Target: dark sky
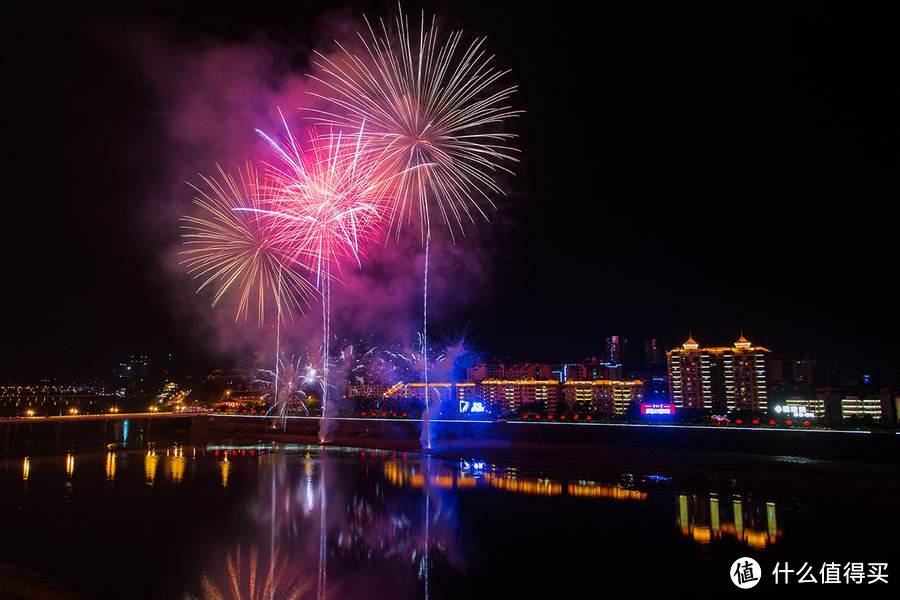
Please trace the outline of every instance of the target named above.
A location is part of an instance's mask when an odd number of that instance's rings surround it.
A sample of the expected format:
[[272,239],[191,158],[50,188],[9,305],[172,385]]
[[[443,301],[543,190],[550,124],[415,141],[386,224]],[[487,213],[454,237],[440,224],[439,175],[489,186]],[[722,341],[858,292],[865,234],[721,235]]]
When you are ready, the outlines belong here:
[[[500,63],[509,66],[522,88],[516,102],[528,112],[517,126],[525,158],[496,231],[504,240],[493,249],[494,281],[468,319],[480,347],[486,351],[542,359],[570,359],[601,352],[602,336],[613,333],[680,341],[691,327],[701,342],[731,342],[742,325],[748,336],[778,350],[803,351],[890,374],[898,372],[900,327],[896,316],[898,160],[898,48],[892,19],[856,2],[830,8],[821,3],[713,3],[688,9],[681,4],[600,3],[589,10],[580,3],[551,2],[535,6],[479,0],[426,4],[453,24],[487,35]],[[134,33],[164,32],[177,41],[267,39],[295,50],[313,44],[325,15],[390,14],[393,2],[224,2],[206,5],[50,10],[36,2],[3,17],[4,185],[2,378],[101,370],[123,353],[175,351],[200,365],[203,341],[186,336],[162,284],[158,240],[144,231],[149,190],[161,185],[167,148],[157,99],[127,49]]]

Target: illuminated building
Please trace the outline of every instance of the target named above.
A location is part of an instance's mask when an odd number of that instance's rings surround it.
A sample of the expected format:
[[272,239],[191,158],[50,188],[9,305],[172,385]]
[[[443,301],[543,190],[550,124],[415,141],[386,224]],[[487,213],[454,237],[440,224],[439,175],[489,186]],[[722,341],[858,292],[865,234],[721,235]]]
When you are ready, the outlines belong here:
[[[486,409],[477,391],[477,384],[470,382],[448,383],[440,382],[428,383],[428,396],[431,406],[440,406],[442,413],[484,413]],[[404,383],[400,382],[383,391],[382,397],[388,400],[399,401],[420,407],[424,406],[425,398],[425,383]]]
[[[612,363],[600,362],[593,360],[584,363],[584,376],[580,379],[587,380],[619,380],[623,379],[623,368],[621,363]],[[578,379],[571,374],[567,379]]]
[[548,380],[554,378],[551,365],[540,363],[525,363],[517,363],[506,367],[505,372],[501,378],[511,380]]
[[825,401],[820,398],[812,398],[795,395],[788,397],[784,402],[773,407],[775,413],[785,417],[805,419],[821,419],[825,417],[826,413],[826,408]]
[[742,335],[732,347],[702,347],[691,337],[679,348],[670,350],[667,354],[670,393],[675,407],[718,412],[742,410],[764,411],[768,409],[768,382],[767,378],[769,349],[759,346],[755,346]]
[[127,358],[119,363],[116,375],[116,380],[117,394],[122,397],[135,393],[146,394],[150,372],[151,361],[149,356],[145,355],[131,355]]
[[619,335],[613,335],[606,338],[605,342],[606,360],[608,363],[621,365],[623,363],[625,352],[625,347],[627,343],[627,339]]
[[[384,397],[389,399],[410,401],[414,404],[424,406],[426,395],[426,383],[398,383],[390,388],[384,393]],[[455,384],[451,383],[433,382],[429,382],[427,386],[429,404],[437,403],[442,404],[452,399],[454,395]]]
[[551,414],[556,413],[559,397],[559,382],[553,379],[546,380],[485,380],[480,383],[481,395],[486,402],[502,415],[517,415],[520,411],[531,410]]
[[550,364],[526,362],[510,364],[481,362],[466,370],[466,378],[468,382],[480,382],[486,379],[501,380],[544,380],[554,378],[553,368]]
[[[680,349],[675,349],[667,352],[667,360],[671,398],[677,408],[704,409],[704,396],[701,386],[701,354],[698,343],[690,336]],[[711,402],[708,408],[711,409]]]
[[466,379],[470,382],[480,382],[486,379],[505,379],[505,365],[501,363],[493,363],[481,362],[466,370]]
[[554,369],[554,373],[559,381],[563,383],[569,380],[586,380],[593,379],[588,377],[586,364],[578,363],[563,363]]
[[842,419],[863,418],[880,419],[882,416],[882,402],[880,398],[853,396],[848,396],[841,399],[841,413]]
[[347,388],[346,397],[358,399],[370,399],[382,397],[389,388],[387,385],[371,383],[350,383]]
[[571,380],[580,381],[589,381],[601,379],[624,379],[622,364],[605,363],[593,357],[586,361],[579,363],[564,363],[554,365],[548,368],[550,374],[547,378],[554,377],[561,383]]
[[582,413],[598,413],[612,415],[622,415],[626,413],[631,405],[638,405],[643,399],[643,382],[639,380],[607,380],[579,381],[569,380],[562,385],[566,409],[571,412]]
[[[734,496],[730,502],[721,498],[715,493],[710,493],[708,498],[698,495],[679,494],[677,498],[676,522],[682,534],[697,543],[705,545],[728,538],[732,538],[754,549],[760,550],[777,543],[783,532],[778,527],[775,502],[764,503],[744,500],[739,496]],[[730,515],[731,521],[726,520]]]

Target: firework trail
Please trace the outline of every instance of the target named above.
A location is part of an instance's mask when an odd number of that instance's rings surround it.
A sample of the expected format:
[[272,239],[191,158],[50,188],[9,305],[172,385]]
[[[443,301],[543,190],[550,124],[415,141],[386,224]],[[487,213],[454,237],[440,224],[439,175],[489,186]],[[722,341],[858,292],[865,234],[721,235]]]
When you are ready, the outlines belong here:
[[272,403],[267,414],[276,414],[284,419],[291,404],[298,404],[304,414],[309,415],[309,411],[305,401],[308,397],[307,390],[314,388],[322,389],[323,381],[318,372],[311,364],[304,364],[302,357],[293,356],[287,361],[279,357],[277,370],[262,369],[258,371],[258,377],[250,382],[254,384],[261,384],[270,389],[263,396]]
[[181,264],[194,279],[200,281],[197,293],[208,287],[215,288],[211,306],[216,307],[233,289],[238,296],[235,320],[246,319],[253,304],[260,326],[265,318],[267,298],[271,298],[279,317],[292,316],[294,311],[302,311],[316,290],[296,269],[296,264],[291,260],[283,229],[277,221],[263,212],[271,203],[265,196],[266,187],[261,181],[255,168],[249,162],[235,177],[218,166],[218,177],[200,176],[204,184],[201,188],[189,183],[196,193],[193,203],[199,208],[200,216],[190,215],[181,218],[183,249],[180,253]]
[[327,431],[330,349],[331,281],[339,274],[343,263],[349,261],[359,266],[363,242],[374,236],[381,219],[387,180],[377,171],[375,163],[366,159],[362,133],[351,136],[330,132],[326,135],[314,129],[310,132],[308,150],[302,152],[283,116],[284,142],[277,141],[262,131],[257,132],[271,145],[277,160],[267,166],[274,206],[267,209],[244,209],[273,218],[286,229],[290,259],[305,264],[315,275],[315,286],[322,298],[323,360],[323,427],[320,437],[323,442]]
[[181,252],[181,263],[194,278],[202,281],[197,292],[212,284],[216,288],[212,303],[213,308],[234,288],[239,292],[235,320],[247,317],[251,304],[255,304],[258,324],[262,325],[265,317],[267,296],[271,296],[276,308],[276,339],[274,379],[274,396],[278,398],[281,322],[286,314],[292,317],[295,310],[302,311],[316,290],[296,269],[300,265],[290,258],[287,232],[282,223],[265,213],[272,201],[265,195],[268,186],[261,182],[257,170],[249,162],[236,178],[218,167],[219,178],[201,176],[205,189],[190,184],[197,194],[193,203],[201,209],[202,216],[182,216],[182,240],[186,249]]
[[[319,122],[357,133],[365,143],[366,151],[393,180],[388,229],[399,236],[402,223],[418,215],[424,249],[423,305],[423,334],[427,356],[427,290],[432,211],[436,210],[454,238],[464,232],[464,221],[474,222],[476,213],[488,220],[484,207],[495,207],[490,194],[503,193],[495,178],[502,172],[513,173],[507,165],[518,161],[513,134],[501,130],[507,121],[523,112],[510,107],[509,100],[518,86],[501,84],[508,72],[494,67],[494,57],[485,50],[485,38],[477,38],[466,45],[461,30],[442,35],[433,16],[428,25],[423,11],[416,36],[407,17],[400,7],[392,28],[382,19],[376,28],[366,19],[368,34],[358,34],[363,49],[356,52],[338,43],[340,51],[333,58],[317,53],[321,75],[312,76],[324,85],[324,93],[313,93],[328,103],[329,109],[311,111]],[[428,403],[428,374],[425,360],[426,410]]]

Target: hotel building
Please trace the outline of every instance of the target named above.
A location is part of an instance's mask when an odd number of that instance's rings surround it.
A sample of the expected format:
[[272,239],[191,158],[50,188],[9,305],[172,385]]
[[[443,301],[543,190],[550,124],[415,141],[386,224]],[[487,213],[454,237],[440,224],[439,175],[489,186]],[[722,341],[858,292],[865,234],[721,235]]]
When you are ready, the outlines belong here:
[[768,385],[767,375],[769,350],[761,346],[755,346],[742,335],[731,347],[702,347],[691,337],[680,347],[667,352],[667,360],[671,398],[676,407],[714,412],[731,412],[739,410],[768,411]]

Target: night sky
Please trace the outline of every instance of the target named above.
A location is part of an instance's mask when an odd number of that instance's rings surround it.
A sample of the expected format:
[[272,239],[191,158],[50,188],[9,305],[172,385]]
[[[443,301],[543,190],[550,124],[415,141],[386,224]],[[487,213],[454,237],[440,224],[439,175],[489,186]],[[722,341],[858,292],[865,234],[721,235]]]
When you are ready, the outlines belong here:
[[[547,360],[572,360],[601,352],[603,336],[613,333],[681,342],[690,328],[701,342],[731,343],[740,332],[774,349],[834,358],[890,377],[900,370],[896,300],[897,219],[892,210],[898,198],[898,46],[893,20],[858,2],[831,9],[819,3],[715,3],[690,9],[677,2],[654,7],[636,3],[609,3],[593,9],[553,1],[536,7],[480,0],[427,4],[450,24],[487,35],[500,64],[508,66],[522,89],[515,101],[528,112],[517,124],[524,160],[489,230],[492,284],[471,292],[481,296],[466,316],[467,329],[484,352]],[[162,105],[132,50],[135,37],[163,36],[175,45],[266,40],[302,72],[307,49],[315,45],[327,19],[391,14],[393,2],[290,2],[276,6],[262,0],[134,9],[82,8],[59,12],[37,3],[7,12],[2,42],[4,147],[3,320],[0,378],[99,372],[128,352],[174,352],[199,369],[217,361],[197,338],[184,333],[183,317],[172,305],[160,252],[173,234],[155,227],[153,190],[169,185]],[[177,78],[181,63],[168,66]]]

